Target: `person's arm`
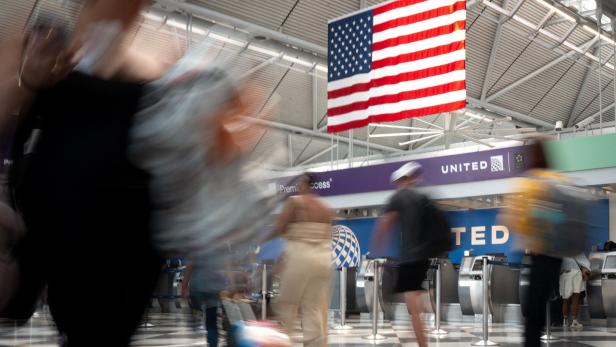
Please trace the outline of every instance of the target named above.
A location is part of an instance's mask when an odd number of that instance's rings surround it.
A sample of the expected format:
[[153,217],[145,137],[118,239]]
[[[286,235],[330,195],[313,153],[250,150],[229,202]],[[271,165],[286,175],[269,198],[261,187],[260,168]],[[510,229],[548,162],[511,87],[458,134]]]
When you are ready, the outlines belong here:
[[288,225],[292,222],[295,211],[295,203],[292,197],[287,200],[283,209],[276,222],[274,231],[274,235],[281,235],[286,230]]
[[181,294],[184,299],[188,298],[189,294],[190,281],[192,276],[193,268],[193,266],[194,265],[190,264],[186,266],[186,268],[182,282]]
[[[59,33],[51,31],[45,35],[33,33],[26,38],[22,35],[15,35],[0,45],[0,60],[3,64],[0,69],[0,128],[10,124],[8,117],[22,110],[34,97],[41,90],[51,86],[66,76],[76,63],[76,55],[80,45],[66,46]],[[27,60],[22,56],[27,55]],[[28,49],[24,51],[26,45]]]
[[9,118],[24,106],[33,98],[34,94],[23,86],[19,87],[18,72],[21,59],[21,55],[23,44],[23,35],[19,34],[15,34],[4,40],[0,45],[0,60],[3,64],[0,64],[0,129],[3,129],[13,122]]
[[375,228],[373,240],[373,245],[375,249],[381,249],[390,232],[397,221],[398,217],[398,212],[393,211],[389,211],[382,215],[378,220]]

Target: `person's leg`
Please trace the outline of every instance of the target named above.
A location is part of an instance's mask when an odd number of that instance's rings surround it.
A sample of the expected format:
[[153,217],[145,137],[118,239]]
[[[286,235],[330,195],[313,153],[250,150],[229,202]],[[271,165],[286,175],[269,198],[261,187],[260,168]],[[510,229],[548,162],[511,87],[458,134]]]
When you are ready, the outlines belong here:
[[529,295],[528,304],[528,316],[525,323],[525,347],[538,347],[541,345],[540,338],[545,321],[546,307],[548,300],[555,285],[558,281],[558,277],[562,260],[542,255],[536,255],[532,257],[532,267],[529,290],[532,295]]
[[566,326],[567,324],[568,319],[569,315],[570,299],[563,298],[562,310],[563,316],[563,326]]
[[212,307],[206,307],[204,312],[205,326],[207,330],[207,342],[210,347],[218,347],[218,335],[217,314],[218,307],[214,306]]
[[571,314],[572,326],[574,328],[582,328],[581,324],[577,321],[579,310],[580,293],[573,293],[570,300],[570,310]]
[[407,309],[411,317],[413,329],[416,337],[417,343],[419,347],[427,347],[427,341],[424,329],[424,325],[421,319],[421,295],[425,292],[421,291],[412,291],[404,294]]
[[304,269],[305,264],[302,258],[303,252],[295,252],[298,250],[290,244],[288,244],[288,258],[281,275],[280,282],[280,294],[276,301],[275,310],[279,320],[290,335],[294,330],[294,326],[297,316],[300,303],[308,281],[310,272]]
[[330,277],[329,272],[323,276],[311,278],[306,287],[301,301],[302,329],[304,337],[304,345],[314,347],[323,347],[327,346],[328,325],[327,320],[327,312],[328,306],[326,303],[330,295]]

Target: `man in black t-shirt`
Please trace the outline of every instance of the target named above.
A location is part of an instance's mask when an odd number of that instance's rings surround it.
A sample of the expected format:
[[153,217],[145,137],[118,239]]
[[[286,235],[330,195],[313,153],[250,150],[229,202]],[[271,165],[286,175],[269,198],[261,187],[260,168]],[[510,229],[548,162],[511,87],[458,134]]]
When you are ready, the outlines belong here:
[[423,210],[426,205],[426,197],[412,189],[420,181],[422,170],[421,165],[415,162],[409,162],[391,174],[391,182],[396,185],[397,190],[388,203],[384,215],[380,217],[376,227],[374,244],[378,249],[396,224],[400,231],[400,263],[396,288],[398,293],[403,293],[408,311],[412,318],[412,323],[418,345],[422,347],[427,347],[427,342],[421,317],[421,296],[424,291],[422,284],[429,266],[429,246],[427,238],[423,235],[421,230]]

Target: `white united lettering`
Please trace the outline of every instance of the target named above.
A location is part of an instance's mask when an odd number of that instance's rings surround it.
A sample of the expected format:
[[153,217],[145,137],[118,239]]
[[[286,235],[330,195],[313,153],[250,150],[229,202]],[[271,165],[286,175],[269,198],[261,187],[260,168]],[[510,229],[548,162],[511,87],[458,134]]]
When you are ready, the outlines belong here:
[[[510,238],[510,234],[509,229],[505,226],[499,225],[495,225],[491,227],[491,236],[490,240],[492,245],[502,245],[507,243]],[[487,241],[485,231],[486,233],[486,226],[471,226],[471,245],[486,245]],[[455,234],[455,240],[456,246],[461,246],[461,235],[467,231],[467,227],[455,227],[451,228],[451,232]]]
[[486,170],[488,167],[488,161],[475,161],[473,162],[468,162],[453,164],[445,165],[441,165],[441,172],[444,174],[457,173],[461,173],[465,172],[474,171]]
[[[496,245],[505,244],[509,239],[509,231],[507,227],[503,226],[494,226],[493,225],[491,234],[492,238],[492,244]],[[498,232],[502,233],[502,237],[499,237]]]

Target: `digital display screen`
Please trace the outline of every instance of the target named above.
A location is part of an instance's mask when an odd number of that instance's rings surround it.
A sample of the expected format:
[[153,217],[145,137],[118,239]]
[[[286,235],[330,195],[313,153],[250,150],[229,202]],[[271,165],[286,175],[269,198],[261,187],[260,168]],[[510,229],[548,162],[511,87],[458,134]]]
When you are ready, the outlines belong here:
[[483,269],[483,259],[476,259],[472,269],[472,271],[482,271]]
[[604,268],[609,269],[616,269],[616,256],[607,256],[604,264]]

